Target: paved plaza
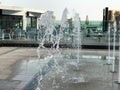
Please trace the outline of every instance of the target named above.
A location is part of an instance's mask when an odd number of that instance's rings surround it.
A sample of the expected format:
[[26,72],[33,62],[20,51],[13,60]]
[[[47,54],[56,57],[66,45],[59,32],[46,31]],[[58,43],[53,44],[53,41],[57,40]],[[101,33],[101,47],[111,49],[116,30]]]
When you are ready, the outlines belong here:
[[[110,72],[111,68],[111,65],[106,65],[107,59],[103,58],[103,57],[108,55],[108,50],[101,50],[85,49],[81,51],[81,53],[83,57],[81,61],[78,65],[79,69],[78,70],[74,70],[74,66],[73,65],[67,66],[71,68],[66,69],[68,70],[68,74],[66,74],[65,79],[61,78],[64,74],[62,73],[59,74],[55,72],[54,68],[53,68],[44,76],[42,81],[41,82],[41,90],[120,90],[119,85],[113,82],[117,81],[118,75],[118,57],[116,59],[116,64],[115,71],[116,69],[117,73],[112,73]],[[21,90],[33,79],[37,72],[38,73],[41,67],[42,69],[49,61],[49,59],[46,59],[47,53],[52,53],[52,49],[47,49],[43,50],[43,48],[40,53],[41,53],[41,58],[39,61],[37,57],[37,51],[36,53],[37,48],[23,47],[0,47],[0,90]],[[81,74],[83,75],[86,82],[80,83],[75,83],[69,82],[69,81],[67,77],[73,77],[74,75],[81,76]],[[69,53],[67,52],[76,53],[76,50],[74,49],[61,49],[61,53],[63,54],[67,54]],[[118,52],[117,50],[116,52],[116,56],[118,56]],[[55,79],[56,84],[52,84]],[[27,89],[25,90],[29,90],[31,89]]]

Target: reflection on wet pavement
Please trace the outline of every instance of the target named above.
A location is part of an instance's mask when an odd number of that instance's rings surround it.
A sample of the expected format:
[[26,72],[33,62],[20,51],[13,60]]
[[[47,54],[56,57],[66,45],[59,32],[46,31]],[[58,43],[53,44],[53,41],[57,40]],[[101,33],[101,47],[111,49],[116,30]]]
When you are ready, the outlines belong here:
[[[50,64],[48,62],[50,61],[52,57],[46,57],[48,50],[41,50],[41,59],[38,60],[36,50],[36,48],[32,48],[14,47],[1,47],[0,50],[0,90],[19,90],[23,88],[33,79],[35,75],[39,72],[40,68],[43,68],[46,64]],[[111,66],[109,66],[103,65],[106,63],[107,59],[107,56],[104,61],[103,59],[102,61],[103,56],[105,56],[107,55],[107,51],[105,50],[82,50],[82,58],[84,58],[83,64],[80,64],[80,70],[84,70],[81,72],[89,72],[88,77],[95,77],[98,79],[91,79],[91,82],[90,82],[85,85],[84,84],[80,85],[72,84],[67,84],[67,82],[61,87],[56,89],[55,87],[53,90],[67,90],[63,88],[66,87],[68,88],[66,89],[72,90],[80,90],[81,86],[83,89],[81,90],[97,90],[97,88],[100,88],[100,85],[103,86],[101,90],[119,90],[119,86],[114,83],[115,80],[117,80],[117,73],[113,74],[109,72],[111,68]],[[70,53],[75,53],[76,55],[76,50],[72,49],[63,49],[61,53],[67,55],[64,57],[70,57],[68,56],[73,54]],[[52,70],[45,76],[44,80],[49,81],[49,80],[50,79],[46,78],[54,74],[54,71],[53,73]],[[79,76],[81,73],[77,72],[79,73],[78,77],[78,80],[75,79],[77,78],[71,79],[67,78],[68,82],[70,80],[77,81],[81,80],[81,78]],[[51,90],[49,89],[49,85],[47,85],[46,87],[48,89],[41,89],[44,90]],[[112,87],[111,89],[110,87],[106,89],[104,88],[109,86],[113,86]],[[118,64],[116,64],[116,65],[116,71],[119,71],[117,70]],[[92,72],[94,71],[94,69],[96,73],[94,74],[90,73]],[[85,88],[86,86],[92,88],[92,89]],[[118,51],[116,51],[116,56],[118,56]],[[73,55],[72,58],[74,59],[77,58]],[[104,75],[100,72],[103,72],[104,69]],[[46,72],[43,72],[41,73],[46,74]],[[46,82],[43,81],[43,83],[47,83]],[[99,76],[100,74],[100,78],[98,78]],[[91,87],[95,87],[94,89]],[[56,76],[59,77],[59,76],[60,75]],[[50,52],[51,48],[49,51]],[[51,78],[50,81],[52,80]],[[105,82],[103,83],[100,82]],[[73,73],[72,71],[71,73]],[[111,83],[108,83],[109,82]],[[62,86],[62,83],[61,84]],[[76,86],[76,89],[75,88]],[[48,83],[49,84],[49,82]],[[47,87],[48,86],[48,88]]]

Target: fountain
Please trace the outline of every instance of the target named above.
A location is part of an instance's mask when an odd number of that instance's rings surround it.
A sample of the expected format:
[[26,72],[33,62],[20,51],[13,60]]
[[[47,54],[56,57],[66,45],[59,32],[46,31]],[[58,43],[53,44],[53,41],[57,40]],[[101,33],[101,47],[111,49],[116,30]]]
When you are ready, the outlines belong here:
[[114,27],[113,40],[113,54],[112,67],[112,71],[114,74],[115,70],[115,51],[116,39],[116,22],[114,23]]
[[[80,20],[79,15],[78,13],[74,13],[74,17],[72,17],[72,21],[73,27],[71,31],[71,33],[65,33],[67,32],[69,27],[68,19],[67,14],[68,16],[68,11],[66,7],[63,12],[63,13],[59,30],[56,29],[54,25],[53,13],[52,11],[48,11],[43,14],[39,20],[40,25],[42,30],[40,30],[40,32],[43,31],[41,40],[40,38],[39,41],[39,45],[36,51],[37,51],[38,60],[37,61],[39,66],[39,70],[37,74],[36,72],[35,75],[28,87],[31,86],[35,87],[32,90],[79,90],[79,89],[84,90],[88,90],[82,87],[85,87],[90,86],[90,90],[96,90],[96,87],[101,87],[107,85],[109,86],[108,79],[105,77],[109,77],[108,73],[106,69],[102,62],[101,57],[98,60],[98,56],[94,56],[86,55],[86,51],[84,56],[84,51],[85,50],[81,51],[81,28],[80,24],[81,24]],[[109,28],[108,35],[109,33],[108,44],[109,48],[108,49],[108,62],[106,63],[110,64],[111,63],[110,50],[110,25]],[[68,37],[71,43],[71,47],[64,48],[61,48],[61,44],[66,44],[67,38],[65,38],[65,34]],[[113,58],[115,55],[115,30],[114,32],[114,40],[113,47],[114,45],[113,52]],[[48,48],[44,45],[50,43],[51,44],[50,48]],[[114,65],[115,63],[113,59],[113,66],[112,70],[114,73]],[[119,76],[118,83],[120,83],[120,73]],[[28,67],[28,66],[26,63],[26,71]],[[108,83],[100,83],[104,81]],[[95,89],[91,89],[91,88],[95,86]],[[55,32],[57,32],[56,34],[52,34]],[[44,63],[47,59],[47,63]],[[119,58],[120,56],[120,51],[119,53]],[[102,89],[100,88],[100,90],[103,90],[103,87]],[[104,59],[105,63],[107,62]],[[111,89],[107,89],[105,90],[109,90]],[[104,56],[106,54],[105,52]],[[43,67],[42,64],[44,64]],[[76,86],[77,88],[77,89],[75,88]],[[26,89],[27,88],[23,89],[26,90]],[[97,53],[99,52],[94,52]],[[32,85],[34,84],[35,86]]]
[[54,24],[53,16],[53,12],[52,11],[48,11],[46,12],[41,16],[40,20],[40,24],[44,29],[45,27],[45,32],[42,38],[42,40],[39,44],[38,50],[40,47],[45,48],[44,45],[45,41],[48,41],[48,43],[52,42],[53,44],[53,31],[55,28],[53,22]]
[[77,63],[79,63],[81,50],[81,36],[80,29],[81,31],[80,26],[80,21],[79,14],[77,13],[75,13],[74,22],[74,28],[76,31],[74,32],[78,33],[77,38],[78,39],[77,42],[78,42],[77,45],[78,49],[76,50],[78,50],[77,59]]
[[[119,65],[120,65],[120,31],[119,33]],[[118,82],[120,85],[120,66],[119,66],[118,71]],[[119,20],[119,24],[120,26],[120,22]]]
[[[118,64],[119,62],[118,73],[118,81],[115,82],[118,84],[120,84],[120,31],[119,33],[119,57]],[[120,20],[119,22],[119,28],[120,26]]]
[[[45,33],[40,43],[39,42],[39,47],[37,49],[38,59],[42,58],[41,57],[40,52],[41,49],[46,49],[46,47],[44,45],[46,41],[49,42],[51,42],[53,46],[52,47],[51,46],[52,50],[48,49],[48,53],[50,53],[49,50],[52,52],[51,54],[53,58],[54,64],[52,67],[51,71],[53,71],[55,70],[53,77],[52,77],[48,79],[53,79],[52,82],[52,89],[57,88],[61,85],[59,84],[61,83],[57,82],[58,77],[60,77],[63,83],[67,83],[65,82],[72,83],[82,83],[86,82],[83,74],[76,75],[70,74],[70,69],[77,70],[79,70],[80,57],[81,51],[81,43],[80,20],[78,12],[77,14],[76,12],[73,18],[74,27],[73,32],[74,43],[76,55],[72,53],[72,51],[67,54],[63,53],[65,51],[61,51],[60,47],[59,49],[60,44],[64,37],[64,33],[67,28],[68,30],[68,24],[67,19],[68,11],[66,7],[63,12],[62,18],[61,21],[61,25],[59,33],[55,36],[53,36],[54,25],[52,17],[53,16],[53,12],[48,11],[44,14],[41,16],[40,21],[40,25],[42,25],[42,27],[46,28]],[[37,86],[36,90],[41,90],[42,87],[41,82],[44,76],[45,75],[42,75],[43,70],[41,68],[40,70],[40,74],[38,80],[38,88]],[[45,37],[49,37],[50,36],[52,37],[49,39]],[[57,73],[57,77],[56,75]]]
[[111,55],[111,48],[110,50],[111,43],[110,45],[111,41],[110,35],[110,31],[111,27],[109,22],[108,29],[108,60],[107,64],[110,65],[111,64],[111,60],[110,55],[111,57],[110,53]]

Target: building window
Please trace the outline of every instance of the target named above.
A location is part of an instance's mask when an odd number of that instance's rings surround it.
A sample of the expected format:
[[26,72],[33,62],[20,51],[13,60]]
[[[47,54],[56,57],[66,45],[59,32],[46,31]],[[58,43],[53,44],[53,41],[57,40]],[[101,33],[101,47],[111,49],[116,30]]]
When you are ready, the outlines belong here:
[[22,23],[23,25],[22,20],[23,22],[22,17],[23,16],[15,16],[7,15],[3,15],[2,17],[1,15],[0,24],[1,28],[3,29],[12,28],[10,29],[17,28],[22,28],[23,27]]
[[37,18],[35,17],[27,17],[27,28],[37,28]]

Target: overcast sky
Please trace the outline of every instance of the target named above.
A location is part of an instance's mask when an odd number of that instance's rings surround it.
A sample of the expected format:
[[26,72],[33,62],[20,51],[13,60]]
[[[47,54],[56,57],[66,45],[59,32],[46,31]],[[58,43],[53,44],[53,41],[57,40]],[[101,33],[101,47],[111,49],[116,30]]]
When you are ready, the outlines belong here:
[[75,10],[78,14],[79,13],[81,20],[85,20],[87,14],[89,18],[89,20],[102,20],[102,14],[103,8],[108,7],[110,8],[108,9],[119,9],[120,11],[120,0],[0,0],[3,4],[18,6],[28,8],[38,9],[48,11],[46,10],[50,10],[54,11],[54,15],[57,17],[55,18],[59,20],[61,19],[62,13],[64,9],[64,8],[68,8],[69,13],[69,17],[73,17],[72,16]]

